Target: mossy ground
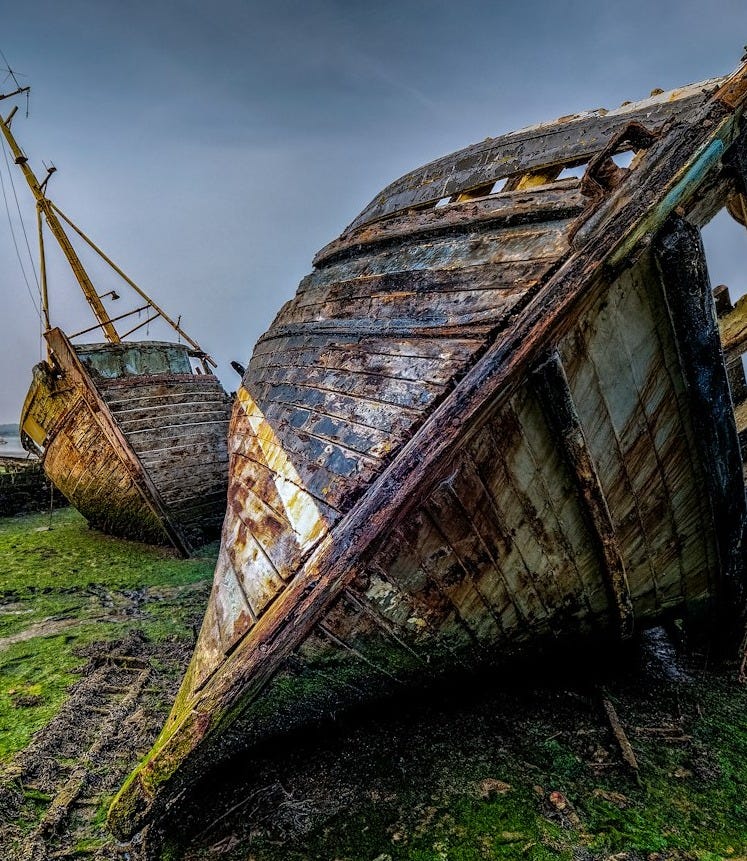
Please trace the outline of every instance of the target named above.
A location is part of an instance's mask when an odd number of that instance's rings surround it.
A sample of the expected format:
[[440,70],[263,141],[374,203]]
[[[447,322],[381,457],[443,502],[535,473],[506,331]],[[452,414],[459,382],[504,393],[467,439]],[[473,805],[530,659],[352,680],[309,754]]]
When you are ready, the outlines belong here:
[[194,602],[183,600],[186,593],[199,589],[203,598],[214,569],[215,548],[209,549],[201,558],[182,560],[166,549],[115,539],[91,529],[75,510],[67,508],[48,514],[0,519],[0,744],[0,763],[22,748],[33,734],[50,720],[63,701],[67,687],[76,679],[74,669],[83,663],[77,652],[91,642],[120,638],[132,628],[155,640],[185,636],[185,626],[194,622]]
[[[734,667],[707,658],[705,649],[686,648],[676,660],[647,638],[608,667],[553,666],[516,680],[482,676],[415,699],[383,702],[376,711],[334,716],[324,729],[291,738],[271,751],[239,758],[179,810],[178,832],[169,834],[160,861],[306,861],[422,861],[508,859],[590,861],[625,853],[629,859],[714,859],[747,856],[747,690],[735,683]],[[147,659],[154,668],[162,662],[176,680],[173,644],[179,642],[184,661],[208,591],[214,563],[214,548],[200,559],[180,560],[168,551],[106,537],[89,529],[73,510],[56,511],[49,531],[47,515],[0,520],[0,768],[28,744],[33,733],[48,726],[80,678],[92,646],[121,640],[133,632],[150,644]],[[81,858],[121,858],[104,829],[105,797],[71,845]],[[640,780],[624,763],[601,704],[604,697],[613,702],[639,760]],[[27,786],[14,824],[16,837],[32,830],[49,803],[49,795]],[[158,721],[168,708],[169,694],[153,690],[150,704]]]
[[[105,720],[107,700],[76,693],[107,656],[137,653],[136,663],[150,669],[150,685],[137,704],[138,712],[131,717],[136,731],[115,736],[94,765],[100,771],[110,769],[116,787],[154,738],[169,709],[175,688],[188,660],[210,586],[217,546],[208,547],[199,558],[181,559],[168,549],[112,538],[90,528],[75,510],[66,507],[53,513],[0,519],[0,858],[42,857],[47,849],[30,851],[24,835],[33,835],[54,796],[91,742],[90,732]],[[92,790],[94,806],[73,812],[69,833],[55,838],[54,852],[65,847],[83,857],[112,857],[112,841],[103,824],[111,791]],[[99,774],[90,786],[107,784]],[[35,744],[41,752],[28,757]],[[34,769],[41,777],[27,777]]]
[[[501,859],[589,861],[617,856],[633,859],[711,859],[747,857],[747,691],[737,684],[734,665],[714,662],[693,647],[675,656],[666,641],[662,657],[660,631],[603,668],[588,661],[572,667],[536,667],[536,675],[508,681],[495,675],[466,680],[415,700],[384,703],[376,711],[338,717],[321,731],[299,737],[273,751],[240,759],[198,792],[193,809],[182,810],[181,825],[196,817],[186,840],[173,836],[169,857],[200,861],[333,861],[483,861]],[[604,698],[614,703],[638,759],[639,775],[625,764],[603,707]]]

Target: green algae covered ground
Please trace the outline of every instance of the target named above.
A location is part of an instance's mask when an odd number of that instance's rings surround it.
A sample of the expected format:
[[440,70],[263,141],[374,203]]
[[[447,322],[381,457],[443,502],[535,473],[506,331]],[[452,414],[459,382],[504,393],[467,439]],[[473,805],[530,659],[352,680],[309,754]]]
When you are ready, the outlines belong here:
[[214,548],[202,558],[182,560],[166,549],[115,539],[88,528],[84,519],[72,508],[63,508],[53,514],[31,515],[0,520],[0,751],[0,764],[19,749],[54,715],[64,699],[66,689],[76,678],[74,671],[82,663],[78,650],[95,641],[120,639],[129,629],[137,629],[155,641],[185,635],[185,624],[194,622],[194,601],[182,602],[183,595],[198,589],[203,597],[214,568]]
[[[200,835],[185,852],[189,861],[302,861],[306,859],[349,861],[482,861],[502,859],[589,861],[593,859],[713,859],[747,857],[747,692],[735,683],[732,665],[703,670],[706,654],[690,654],[686,667],[653,635],[606,672],[596,669],[589,684],[568,668],[530,681],[520,679],[501,687],[490,676],[417,702],[389,706],[383,714],[338,719],[335,727],[269,758],[236,763],[235,773],[253,775],[228,789],[221,778],[201,796]],[[613,704],[638,760],[638,774],[625,764],[603,707],[605,698]],[[210,813],[203,808],[208,798],[215,799]],[[175,841],[175,859],[184,854]]]
[[[483,676],[351,715],[325,715],[326,723],[260,754],[247,755],[184,801],[155,858],[166,861],[480,861],[484,859],[647,859],[733,859],[747,857],[747,690],[736,683],[734,665],[715,661],[706,645],[675,647],[661,630],[609,661],[547,663],[515,678]],[[145,856],[140,846],[116,846],[104,827],[107,802],[135,760],[153,741],[188,659],[210,586],[216,547],[198,559],[180,560],[167,550],[110,538],[90,529],[74,510],[45,515],[0,520],[0,853],[2,859],[137,859]],[[604,708],[605,699],[614,706],[639,764],[638,774],[625,763]],[[86,777],[62,818],[49,818],[82,763]],[[123,719],[116,708],[130,696],[134,705]]]
[[0,519],[0,859],[42,861],[52,857],[121,858],[103,824],[109,799],[138,757],[151,745],[165,717],[189,657],[210,587],[217,546],[206,549],[199,558],[181,559],[168,549],[112,538],[89,528],[83,518],[70,507],[53,513]]

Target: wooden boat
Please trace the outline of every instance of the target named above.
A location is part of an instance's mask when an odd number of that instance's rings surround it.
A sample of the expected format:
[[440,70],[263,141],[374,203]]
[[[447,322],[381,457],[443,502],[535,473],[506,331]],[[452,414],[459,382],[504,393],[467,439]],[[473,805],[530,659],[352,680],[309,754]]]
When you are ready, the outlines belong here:
[[[728,77],[691,86],[610,111],[594,111],[481,142],[414,171],[385,189],[342,234],[315,257],[315,267],[257,345],[235,402],[230,432],[229,504],[212,594],[190,668],[162,734],[111,805],[110,826],[123,838],[166,815],[176,800],[216,762],[325,714],[459,667],[494,661],[563,638],[624,638],[670,613],[711,612],[734,629],[744,600],[743,533],[747,519],[739,440],[699,229],[725,204],[741,213],[747,165],[747,135],[741,117],[747,93],[747,65]],[[746,313],[738,306],[723,319],[729,370],[737,381],[735,358],[745,347]],[[562,178],[565,167],[586,165],[582,179]],[[629,168],[614,162],[623,151],[632,151]]]
[[[0,128],[36,200],[40,248],[42,313],[48,357],[33,369],[32,382],[22,410],[19,433],[24,447],[38,456],[49,479],[93,526],[115,535],[172,545],[184,555],[219,535],[225,508],[228,460],[226,441],[231,402],[212,370],[215,362],[151,299],[108,258],[47,196],[47,183],[55,169],[50,167],[42,183],[37,179],[10,130],[15,109],[7,119],[0,118]],[[62,249],[97,321],[95,325],[71,336],[50,324],[42,217]],[[138,307],[112,318],[75,251],[62,222],[76,232],[123,280],[141,301]],[[157,319],[167,322],[179,337],[181,342],[127,341],[128,337]],[[144,319],[121,336],[115,324],[137,313]],[[75,339],[101,329],[105,343],[72,343]],[[21,87],[9,96],[29,91]]]

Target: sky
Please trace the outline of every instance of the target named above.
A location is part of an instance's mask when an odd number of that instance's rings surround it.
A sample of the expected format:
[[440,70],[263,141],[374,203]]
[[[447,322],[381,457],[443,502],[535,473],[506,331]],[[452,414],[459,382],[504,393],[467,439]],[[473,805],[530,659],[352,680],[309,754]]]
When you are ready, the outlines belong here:
[[[701,0],[629,0],[625,3],[471,0],[380,0],[371,3],[336,0],[224,0],[171,2],[128,0],[25,1],[22,9],[5,1],[0,47],[22,85],[32,85],[28,118],[22,98],[12,127],[33,168],[43,176],[45,163],[57,166],[48,195],[216,359],[225,388],[233,391],[240,380],[227,362],[247,363],[255,342],[310,268],[314,253],[341,232],[379,190],[410,169],[483,138],[570,113],[646,97],[653,88],[668,88],[728,73],[739,63],[747,37],[747,4],[742,0],[724,0],[711,13]],[[41,347],[38,316],[32,301],[36,288],[18,210],[23,217],[32,257],[36,257],[35,213],[31,194],[12,163],[13,186],[2,158],[0,167],[13,229],[30,285],[29,295],[14,246],[4,201],[0,200],[0,423],[16,421]],[[713,280],[741,294],[747,233],[721,215],[706,234]],[[51,320],[72,333],[91,324],[71,276],[47,239]],[[120,286],[97,262],[84,255],[100,294]],[[124,295],[111,314],[135,307]],[[142,335],[156,339],[165,333],[154,327]]]

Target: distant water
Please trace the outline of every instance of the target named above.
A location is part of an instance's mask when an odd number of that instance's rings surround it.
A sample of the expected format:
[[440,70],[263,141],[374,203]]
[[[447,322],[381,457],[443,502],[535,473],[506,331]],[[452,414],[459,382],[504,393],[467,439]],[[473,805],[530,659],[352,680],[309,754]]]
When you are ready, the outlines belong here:
[[23,457],[27,456],[27,452],[23,448],[18,433],[18,429],[17,425],[4,424],[6,425],[0,425],[0,457],[7,456],[18,456]]

